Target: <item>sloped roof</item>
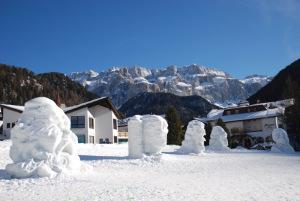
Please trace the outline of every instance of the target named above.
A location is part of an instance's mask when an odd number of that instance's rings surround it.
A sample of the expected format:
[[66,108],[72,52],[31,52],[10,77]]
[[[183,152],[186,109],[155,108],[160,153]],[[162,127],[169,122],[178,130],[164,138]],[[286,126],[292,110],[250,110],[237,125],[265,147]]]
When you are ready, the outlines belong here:
[[69,113],[86,107],[90,107],[98,105],[100,105],[107,108],[111,109],[113,111],[117,118],[121,119],[122,117],[122,116],[115,107],[112,103],[110,99],[107,97],[102,97],[97,99],[96,99],[86,102],[73,106],[69,107],[63,109],[65,113]]
[[262,118],[273,117],[278,116],[283,114],[284,110],[283,108],[274,108],[272,109],[268,109],[261,111],[245,113],[235,114],[227,115],[223,115],[223,110],[214,111],[213,113],[209,113],[208,117],[206,118],[200,118],[199,120],[206,122],[219,120],[219,118],[223,120],[225,122],[242,121],[245,120],[258,119]]
[[15,105],[5,104],[1,104],[0,106],[4,108],[9,109],[13,111],[15,111],[21,113],[24,111],[24,106]]
[[[107,108],[111,109],[113,111],[117,118],[121,119],[122,117],[122,116],[115,107],[112,103],[110,99],[107,97],[102,97],[97,99],[96,99],[86,102],[80,104],[65,108],[62,110],[66,113],[68,113],[87,107],[91,107],[96,105],[100,105]],[[1,104],[1,107],[5,108],[21,113],[24,111],[24,106],[15,105],[5,104]]]

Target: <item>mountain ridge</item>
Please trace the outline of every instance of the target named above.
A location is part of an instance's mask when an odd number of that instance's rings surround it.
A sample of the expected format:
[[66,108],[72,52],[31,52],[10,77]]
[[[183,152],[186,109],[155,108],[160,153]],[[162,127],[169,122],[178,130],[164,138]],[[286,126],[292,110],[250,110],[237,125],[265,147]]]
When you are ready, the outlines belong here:
[[229,74],[223,71],[213,68],[206,67],[199,65],[193,64],[191,65],[179,67],[174,65],[163,68],[147,68],[138,66],[128,67],[113,67],[103,71],[99,72],[92,70],[85,72],[73,72],[68,75],[71,79],[83,85],[90,91],[95,93],[100,96],[109,96],[118,107],[125,103],[129,99],[142,92],[163,92],[170,93],[181,96],[199,95],[205,98],[212,102],[220,105],[230,103],[236,103],[247,98],[270,81],[272,77],[257,75],[251,75],[242,80],[233,77]]

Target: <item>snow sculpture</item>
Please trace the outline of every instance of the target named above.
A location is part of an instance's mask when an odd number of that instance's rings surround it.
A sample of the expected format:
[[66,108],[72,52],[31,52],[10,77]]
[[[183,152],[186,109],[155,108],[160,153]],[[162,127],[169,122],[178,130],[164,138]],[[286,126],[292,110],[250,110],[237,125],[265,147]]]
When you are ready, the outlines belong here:
[[131,156],[133,158],[141,158],[143,155],[142,133],[142,121],[141,119],[142,117],[138,115],[133,116],[135,117],[130,118],[130,120],[128,123],[128,129],[129,133],[128,138],[128,148],[129,156]]
[[228,151],[229,149],[228,145],[227,134],[222,127],[218,126],[214,126],[211,133],[209,143],[208,149],[214,151]]
[[6,165],[6,170],[11,176],[16,178],[35,177],[53,177],[62,172],[67,173],[78,171],[81,167],[81,163],[75,149],[75,145],[77,142],[77,137],[70,129],[70,122],[68,118],[60,108],[50,99],[43,97],[39,97],[26,102],[24,112],[22,113],[18,122],[11,131],[12,145],[10,149],[10,156],[14,163]]
[[128,139],[128,144],[129,156],[133,158],[142,158],[144,154],[151,155],[160,154],[161,150],[166,144],[167,140],[168,126],[166,120],[159,116],[155,115],[148,115],[142,116],[136,115],[129,119],[128,126],[128,132],[129,130]]
[[272,152],[283,153],[292,153],[296,152],[294,150],[289,143],[289,139],[287,134],[285,130],[280,128],[276,128],[278,129],[274,129],[272,133],[272,137],[275,143],[272,147],[271,150]]
[[193,153],[197,154],[202,153],[205,151],[205,147],[204,144],[205,140],[204,135],[206,134],[205,132],[204,125],[202,122],[195,120],[189,122],[185,135],[185,138],[180,149],[183,153]]

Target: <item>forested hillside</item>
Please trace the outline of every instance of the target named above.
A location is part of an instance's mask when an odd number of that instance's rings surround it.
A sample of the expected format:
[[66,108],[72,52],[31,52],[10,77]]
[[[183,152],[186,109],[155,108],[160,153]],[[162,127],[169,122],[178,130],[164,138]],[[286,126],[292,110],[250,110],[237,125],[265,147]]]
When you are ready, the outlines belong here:
[[4,64],[0,64],[0,102],[10,104],[23,105],[27,101],[35,97],[43,96],[56,100],[59,93],[61,102],[66,104],[68,106],[81,103],[82,102],[90,100],[97,97],[96,95],[92,93],[87,91],[83,86],[73,81],[69,78],[63,74],[51,72],[53,73],[36,74],[30,71],[25,68],[21,68],[8,65]]

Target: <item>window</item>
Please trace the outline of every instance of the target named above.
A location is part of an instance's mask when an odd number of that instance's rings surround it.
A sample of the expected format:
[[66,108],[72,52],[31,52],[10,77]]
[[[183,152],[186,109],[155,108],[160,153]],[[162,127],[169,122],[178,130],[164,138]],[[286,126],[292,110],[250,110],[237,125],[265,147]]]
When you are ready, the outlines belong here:
[[15,126],[15,122],[13,122],[11,127],[13,128]]
[[89,143],[93,143],[94,145],[94,136],[89,136]]
[[93,118],[89,118],[89,128],[94,129],[94,119]]
[[117,130],[117,120],[115,119],[113,119],[113,128]]
[[5,127],[10,128],[10,123],[7,123],[7,126]]
[[71,128],[85,128],[85,117],[83,116],[71,116]]
[[78,143],[85,143],[85,135],[77,135],[78,141]]

